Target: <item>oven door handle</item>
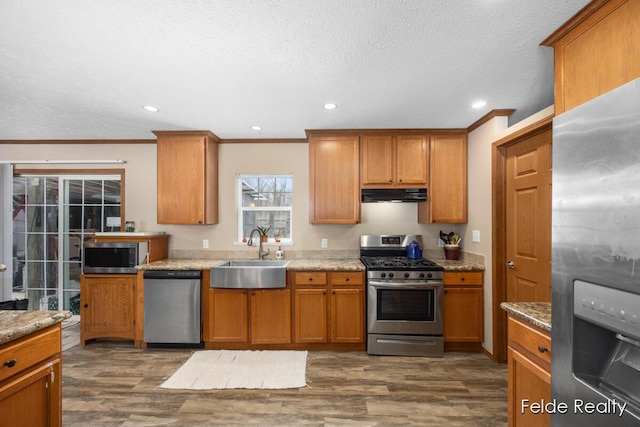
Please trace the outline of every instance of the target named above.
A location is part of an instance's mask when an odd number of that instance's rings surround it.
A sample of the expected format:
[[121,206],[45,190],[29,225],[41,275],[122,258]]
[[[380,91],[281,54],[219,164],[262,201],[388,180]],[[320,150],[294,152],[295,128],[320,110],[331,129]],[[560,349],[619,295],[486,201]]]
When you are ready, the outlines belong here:
[[430,289],[441,288],[443,287],[443,283],[439,281],[427,281],[429,282],[421,281],[391,282],[383,282],[370,280],[368,283],[369,286],[378,289],[389,289],[393,290],[400,289]]

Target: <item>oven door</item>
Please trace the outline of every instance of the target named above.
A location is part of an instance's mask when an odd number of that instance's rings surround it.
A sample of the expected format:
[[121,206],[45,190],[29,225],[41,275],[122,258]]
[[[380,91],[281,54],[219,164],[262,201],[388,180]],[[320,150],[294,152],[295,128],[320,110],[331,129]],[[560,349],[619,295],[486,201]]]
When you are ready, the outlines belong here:
[[442,305],[443,291],[443,282],[413,281],[387,281],[369,280],[368,285],[368,333],[381,334],[430,335],[443,335]]

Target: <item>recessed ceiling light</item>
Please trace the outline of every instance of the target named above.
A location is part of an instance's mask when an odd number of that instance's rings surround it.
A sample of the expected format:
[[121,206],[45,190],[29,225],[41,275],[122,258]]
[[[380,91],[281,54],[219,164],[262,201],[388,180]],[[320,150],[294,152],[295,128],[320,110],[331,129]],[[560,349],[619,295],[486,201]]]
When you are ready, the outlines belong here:
[[150,105],[146,105],[142,107],[149,112],[158,112],[159,110],[158,108]]
[[475,109],[481,108],[487,105],[487,102],[485,101],[476,101],[470,106]]
[[251,129],[255,131],[259,131],[262,130],[262,127],[257,125],[253,125],[252,127],[251,125]]
[[332,110],[336,108],[338,106],[334,103],[328,103],[324,104],[323,108],[327,110]]

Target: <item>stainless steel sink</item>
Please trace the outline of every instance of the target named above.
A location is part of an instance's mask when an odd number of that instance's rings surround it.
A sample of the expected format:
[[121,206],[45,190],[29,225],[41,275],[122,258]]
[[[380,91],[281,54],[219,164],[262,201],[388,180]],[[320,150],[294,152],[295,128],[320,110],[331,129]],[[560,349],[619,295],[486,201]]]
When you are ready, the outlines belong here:
[[217,288],[242,288],[251,289],[282,288],[286,287],[286,268],[290,261],[266,260],[240,260],[236,261],[229,261],[215,267],[211,267],[210,283],[210,287]]

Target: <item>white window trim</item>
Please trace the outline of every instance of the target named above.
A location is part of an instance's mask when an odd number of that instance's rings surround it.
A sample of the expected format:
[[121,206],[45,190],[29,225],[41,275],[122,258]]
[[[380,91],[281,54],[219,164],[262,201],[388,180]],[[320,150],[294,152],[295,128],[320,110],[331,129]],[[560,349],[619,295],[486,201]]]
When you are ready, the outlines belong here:
[[[242,242],[243,224],[243,212],[246,210],[241,206],[242,196],[242,191],[241,178],[248,177],[274,177],[291,178],[292,182],[292,205],[287,207],[256,207],[249,210],[254,211],[258,211],[262,210],[267,211],[273,210],[290,211],[290,238],[282,239],[277,243],[272,237],[266,242],[262,242],[263,246],[290,246],[294,244],[293,239],[293,195],[294,191],[293,186],[293,174],[289,173],[288,174],[250,173],[238,173],[235,180],[236,190],[236,199],[235,203],[236,207],[236,218],[237,226],[236,241],[232,242],[234,246],[246,246],[247,242]],[[245,237],[249,240],[249,235]]]

